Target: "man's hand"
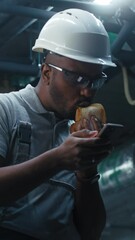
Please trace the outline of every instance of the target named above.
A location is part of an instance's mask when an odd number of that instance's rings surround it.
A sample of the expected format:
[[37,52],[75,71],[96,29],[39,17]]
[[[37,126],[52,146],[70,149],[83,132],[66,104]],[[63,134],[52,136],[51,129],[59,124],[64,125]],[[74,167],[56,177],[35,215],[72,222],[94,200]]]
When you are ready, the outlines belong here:
[[98,131],[92,131],[85,129],[78,131],[71,134],[66,140],[66,141],[59,146],[62,158],[63,163],[63,167],[72,170],[85,170],[89,168],[93,168],[96,165],[110,153],[112,148],[110,142],[103,140],[98,137]]

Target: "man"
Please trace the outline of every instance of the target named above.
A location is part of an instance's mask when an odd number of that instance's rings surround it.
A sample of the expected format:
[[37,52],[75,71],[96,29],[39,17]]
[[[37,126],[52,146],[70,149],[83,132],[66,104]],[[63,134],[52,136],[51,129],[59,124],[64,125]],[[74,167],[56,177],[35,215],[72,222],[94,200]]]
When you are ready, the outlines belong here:
[[105,211],[103,202],[100,193],[98,183],[99,176],[97,172],[97,164],[110,153],[110,142],[101,140],[97,136],[97,131],[91,131],[87,129],[80,130],[69,135],[69,129],[78,106],[85,107],[91,104],[94,96],[99,87],[103,85],[105,78],[102,69],[104,65],[113,66],[109,51],[109,43],[108,36],[101,22],[88,12],[78,9],[69,9],[62,12],[55,14],[44,26],[33,48],[34,51],[44,52],[45,56],[45,60],[41,68],[41,77],[38,84],[35,88],[30,85],[19,91],[0,95],[0,166],[0,202],[1,206],[0,239],[17,239],[72,240],[95,240],[99,239],[105,224]]

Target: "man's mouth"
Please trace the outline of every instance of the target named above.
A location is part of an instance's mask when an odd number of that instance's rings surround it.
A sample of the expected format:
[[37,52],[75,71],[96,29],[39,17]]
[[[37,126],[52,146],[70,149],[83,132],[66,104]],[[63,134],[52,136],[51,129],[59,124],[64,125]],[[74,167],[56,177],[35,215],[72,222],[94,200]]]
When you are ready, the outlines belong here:
[[80,107],[88,107],[91,103],[91,101],[87,101],[86,100],[79,102],[77,106]]

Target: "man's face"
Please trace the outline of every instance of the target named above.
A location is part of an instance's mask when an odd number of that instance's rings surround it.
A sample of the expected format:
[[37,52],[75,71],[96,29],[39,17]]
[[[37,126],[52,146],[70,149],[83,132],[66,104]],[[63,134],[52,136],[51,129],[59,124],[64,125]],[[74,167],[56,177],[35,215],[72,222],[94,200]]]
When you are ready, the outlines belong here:
[[[83,107],[90,105],[95,94],[96,90],[94,88],[92,91],[90,83],[88,86],[84,83],[88,81],[84,80],[81,82],[82,79],[77,77],[83,75],[88,77],[86,78],[93,82],[97,77],[101,75],[102,69],[102,67],[98,65],[94,64],[83,63],[78,61],[56,55],[52,57],[49,56],[46,60],[47,66],[48,66],[50,71],[48,88],[48,92],[47,96],[49,96],[50,101],[49,106],[50,104],[51,111],[55,112],[63,118],[68,118],[73,119],[77,108],[78,106]],[[71,72],[65,71],[63,71],[63,69],[69,70]],[[58,66],[61,69],[57,69]]]

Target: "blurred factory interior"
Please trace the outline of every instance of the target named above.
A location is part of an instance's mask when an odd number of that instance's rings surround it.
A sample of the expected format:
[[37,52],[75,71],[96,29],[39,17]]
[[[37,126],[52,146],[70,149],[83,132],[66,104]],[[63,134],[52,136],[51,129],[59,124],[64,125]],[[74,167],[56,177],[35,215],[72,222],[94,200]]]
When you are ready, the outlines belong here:
[[107,122],[120,123],[124,125],[124,130],[119,138],[114,141],[115,148],[112,154],[99,165],[99,170],[101,174],[100,185],[107,212],[107,224],[102,236],[102,240],[135,240],[135,191],[134,187],[135,181],[135,0],[113,0],[105,4],[103,0],[94,1],[86,0],[77,1],[73,0],[2,0],[0,2],[0,92],[8,92],[13,90],[17,90],[26,86],[29,82],[34,86],[38,80],[42,56],[32,52],[32,47],[38,35],[40,30],[44,24],[54,13],[67,8],[78,8],[86,10],[95,14],[103,23],[110,37],[111,47],[113,59],[117,66],[116,68],[106,68],[105,71],[108,76],[108,81],[104,86],[97,94],[95,98],[95,102],[99,102],[103,104],[105,108],[107,116]]

